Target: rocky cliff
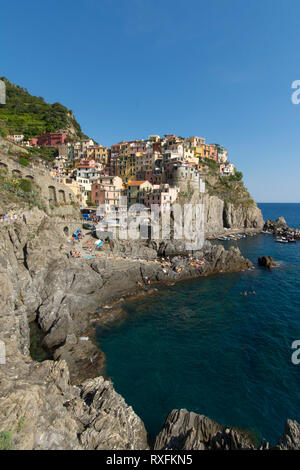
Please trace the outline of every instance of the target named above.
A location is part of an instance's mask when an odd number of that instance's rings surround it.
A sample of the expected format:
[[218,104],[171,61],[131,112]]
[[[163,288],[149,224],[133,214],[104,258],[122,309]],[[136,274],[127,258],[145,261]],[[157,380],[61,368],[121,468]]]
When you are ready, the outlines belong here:
[[182,203],[203,203],[205,212],[205,233],[220,233],[224,232],[224,228],[229,229],[245,229],[262,230],[264,223],[261,211],[255,202],[252,198],[242,182],[238,181],[231,181],[227,178],[214,175],[205,175],[206,185],[206,191],[204,195],[194,191],[188,194],[180,194],[179,201]]
[[[105,358],[91,340],[81,341],[81,335],[92,331],[95,322],[111,320],[123,310],[119,307],[106,311],[98,307],[123,295],[131,288],[136,293],[136,283],[146,278],[155,281],[174,281],[221,271],[247,269],[251,268],[251,263],[243,258],[236,248],[226,252],[223,247],[207,244],[196,256],[205,256],[206,262],[200,269],[192,265],[181,255],[174,256],[172,261],[174,268],[181,268],[179,272],[169,277],[156,260],[157,252],[174,254],[181,250],[175,244],[165,243],[155,247],[145,243],[114,242],[107,244],[102,257],[94,259],[73,259],[68,257],[70,248],[64,229],[68,224],[67,220],[52,217],[35,208],[26,212],[26,222],[20,218],[0,228],[0,339],[6,346],[6,363],[0,365],[0,448],[35,449],[148,449],[149,445],[146,430],[141,420],[114,389],[110,381],[102,377]],[[254,448],[253,443],[241,432],[220,426],[207,418],[184,412],[173,411],[155,442],[155,448],[194,449],[208,449]],[[36,321],[44,335],[44,343],[56,360],[36,361],[30,357],[30,321]],[[299,448],[299,423],[289,421],[285,432],[276,448]]]
[[[144,243],[136,244],[114,242],[107,245],[101,258],[91,259],[74,259],[69,257],[70,246],[64,230],[73,224],[63,218],[48,215],[37,208],[18,213],[18,218],[2,225],[0,229],[0,314],[1,320],[0,339],[6,350],[6,363],[0,365],[0,447],[5,436],[7,446],[22,449],[144,449],[148,448],[147,435],[143,424],[134,412],[114,390],[112,384],[99,375],[103,373],[104,357],[92,341],[80,341],[80,335],[93,330],[93,321],[102,321],[105,315],[99,306],[136,288],[136,283],[146,278],[155,281],[170,280],[156,260],[157,251]],[[235,250],[230,253],[219,247],[212,247],[208,244],[206,248],[207,264],[203,269],[203,274],[224,269],[247,269],[252,265]],[[32,360],[30,354],[30,321],[36,321],[44,335],[44,346],[48,348],[57,362],[47,360],[41,363]],[[192,266],[186,265],[175,280],[201,274]],[[110,317],[118,313],[115,308],[109,312]],[[174,266],[182,262],[181,257],[174,261]]]

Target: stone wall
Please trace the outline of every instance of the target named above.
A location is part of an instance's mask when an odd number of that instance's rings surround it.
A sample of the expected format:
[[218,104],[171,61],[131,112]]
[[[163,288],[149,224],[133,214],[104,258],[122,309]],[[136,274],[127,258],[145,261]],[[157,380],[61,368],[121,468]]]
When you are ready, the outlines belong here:
[[35,183],[40,187],[40,196],[48,209],[49,209],[50,205],[54,205],[58,203],[63,204],[69,204],[76,201],[76,197],[71,188],[61,183],[55,182],[46,168],[44,168],[37,164],[36,165],[32,163],[27,167],[20,165],[17,161],[1,152],[0,155],[0,170],[4,170],[7,171],[7,175],[11,177],[18,177],[32,180]]

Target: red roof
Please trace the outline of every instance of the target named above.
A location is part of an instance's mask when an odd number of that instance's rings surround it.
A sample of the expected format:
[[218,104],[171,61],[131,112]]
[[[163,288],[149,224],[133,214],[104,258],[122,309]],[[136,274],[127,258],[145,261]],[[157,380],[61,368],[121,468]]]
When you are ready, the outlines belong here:
[[143,180],[141,181],[130,181],[128,182],[128,186],[139,186],[147,181],[148,180]]

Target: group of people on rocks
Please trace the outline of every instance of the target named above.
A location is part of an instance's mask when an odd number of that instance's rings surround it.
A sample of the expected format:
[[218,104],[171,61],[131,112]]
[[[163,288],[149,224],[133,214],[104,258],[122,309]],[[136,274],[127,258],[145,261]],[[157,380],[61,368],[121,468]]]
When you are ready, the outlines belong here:
[[[160,263],[163,273],[169,276],[172,274],[178,274],[184,271],[185,267],[182,262],[182,265],[174,265],[171,261],[169,256],[165,257],[167,258],[162,257],[159,261],[159,258],[152,261],[156,263]],[[188,265],[199,268],[205,264],[205,258],[200,259],[189,256],[188,261]],[[147,276],[143,278],[144,284],[150,285],[151,281]],[[140,287],[144,287],[143,283],[139,280],[136,284]],[[177,259],[184,261],[187,259],[178,255]],[[145,260],[149,263],[149,258]]]
[[20,215],[16,214],[8,215],[10,214],[4,214],[0,216],[0,220],[3,224],[11,222],[22,221],[26,223],[27,222],[26,215],[24,214]]

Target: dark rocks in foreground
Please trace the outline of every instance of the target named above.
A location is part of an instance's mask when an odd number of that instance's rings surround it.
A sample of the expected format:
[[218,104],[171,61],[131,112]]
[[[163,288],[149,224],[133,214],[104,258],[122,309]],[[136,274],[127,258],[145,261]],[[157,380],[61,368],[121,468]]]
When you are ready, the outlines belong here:
[[241,432],[228,427],[224,427],[203,415],[201,415],[182,409],[180,410],[173,410],[168,416],[162,430],[156,438],[154,446],[154,450],[232,450],[243,449],[254,450],[255,447],[248,437]]
[[245,431],[226,426],[222,426],[214,421],[204,416],[183,409],[179,410],[175,409],[168,414],[163,428],[156,438],[154,445],[154,450],[255,450],[300,450],[300,426],[297,421],[287,420],[284,432],[280,438],[276,446],[270,447],[269,442],[263,441],[260,445],[256,446],[249,434]]

